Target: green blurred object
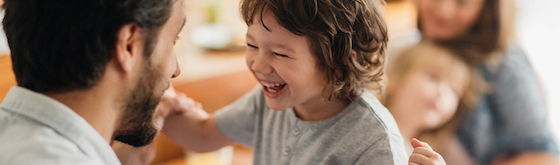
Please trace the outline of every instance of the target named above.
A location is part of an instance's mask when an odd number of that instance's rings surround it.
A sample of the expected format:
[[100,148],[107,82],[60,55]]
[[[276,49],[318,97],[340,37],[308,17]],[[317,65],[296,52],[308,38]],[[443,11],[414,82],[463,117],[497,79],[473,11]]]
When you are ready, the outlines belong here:
[[205,8],[209,23],[215,23],[219,21],[219,17],[220,5],[217,3],[213,3],[211,4],[210,4]]

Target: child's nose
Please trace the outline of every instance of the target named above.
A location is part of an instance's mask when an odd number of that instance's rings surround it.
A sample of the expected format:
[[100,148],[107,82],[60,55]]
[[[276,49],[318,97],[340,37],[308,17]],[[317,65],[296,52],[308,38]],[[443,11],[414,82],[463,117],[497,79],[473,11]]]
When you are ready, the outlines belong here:
[[269,62],[266,56],[260,55],[256,55],[258,56],[254,56],[253,61],[250,67],[251,67],[251,71],[252,69],[255,73],[256,72],[263,74],[268,74],[272,73],[273,68],[269,65],[268,61]]

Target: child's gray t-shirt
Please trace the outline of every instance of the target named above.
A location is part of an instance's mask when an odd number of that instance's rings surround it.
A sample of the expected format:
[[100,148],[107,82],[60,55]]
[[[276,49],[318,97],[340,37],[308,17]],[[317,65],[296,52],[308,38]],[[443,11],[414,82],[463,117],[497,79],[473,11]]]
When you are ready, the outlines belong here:
[[369,92],[365,91],[362,96],[352,101],[342,112],[326,120],[309,122],[298,119],[292,108],[281,111],[272,110],[266,104],[262,88],[259,86],[232,104],[217,112],[215,121],[221,132],[234,141],[250,146],[254,149],[254,165],[284,165],[291,164],[295,165],[336,164],[344,165],[355,164],[373,164],[377,165],[396,164],[407,164],[408,160],[401,135],[394,119],[387,109]]

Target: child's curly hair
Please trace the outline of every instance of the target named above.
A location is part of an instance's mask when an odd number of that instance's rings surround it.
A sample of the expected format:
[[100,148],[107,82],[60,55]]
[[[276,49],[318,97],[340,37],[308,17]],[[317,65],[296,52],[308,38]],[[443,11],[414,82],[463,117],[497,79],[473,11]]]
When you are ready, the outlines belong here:
[[[373,88],[380,92],[382,88],[379,83],[384,72],[385,54],[388,39],[386,22],[381,7],[385,3],[381,0],[241,0],[241,11],[244,21],[249,25],[255,21],[263,22],[262,15],[265,10],[271,11],[275,16],[279,24],[291,32],[298,35],[307,36],[312,51],[318,59],[318,68],[326,72],[328,84],[322,93],[330,100],[334,97],[343,100],[351,100],[358,97],[364,90]],[[261,20],[255,20],[255,18],[261,18]]]

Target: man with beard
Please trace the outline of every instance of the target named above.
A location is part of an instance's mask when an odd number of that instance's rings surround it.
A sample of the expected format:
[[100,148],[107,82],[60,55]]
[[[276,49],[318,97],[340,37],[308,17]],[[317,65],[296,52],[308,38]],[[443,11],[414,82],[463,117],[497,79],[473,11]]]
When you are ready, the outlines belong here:
[[180,71],[172,48],[186,20],[183,0],[5,0],[3,7],[5,14],[3,24],[11,51],[11,56],[18,86],[13,86],[0,106],[0,165],[21,164],[58,164],[120,164],[110,145],[116,140],[137,147],[149,144],[160,129],[166,112],[155,113],[155,108],[163,93],[169,86],[169,79],[178,76]]

